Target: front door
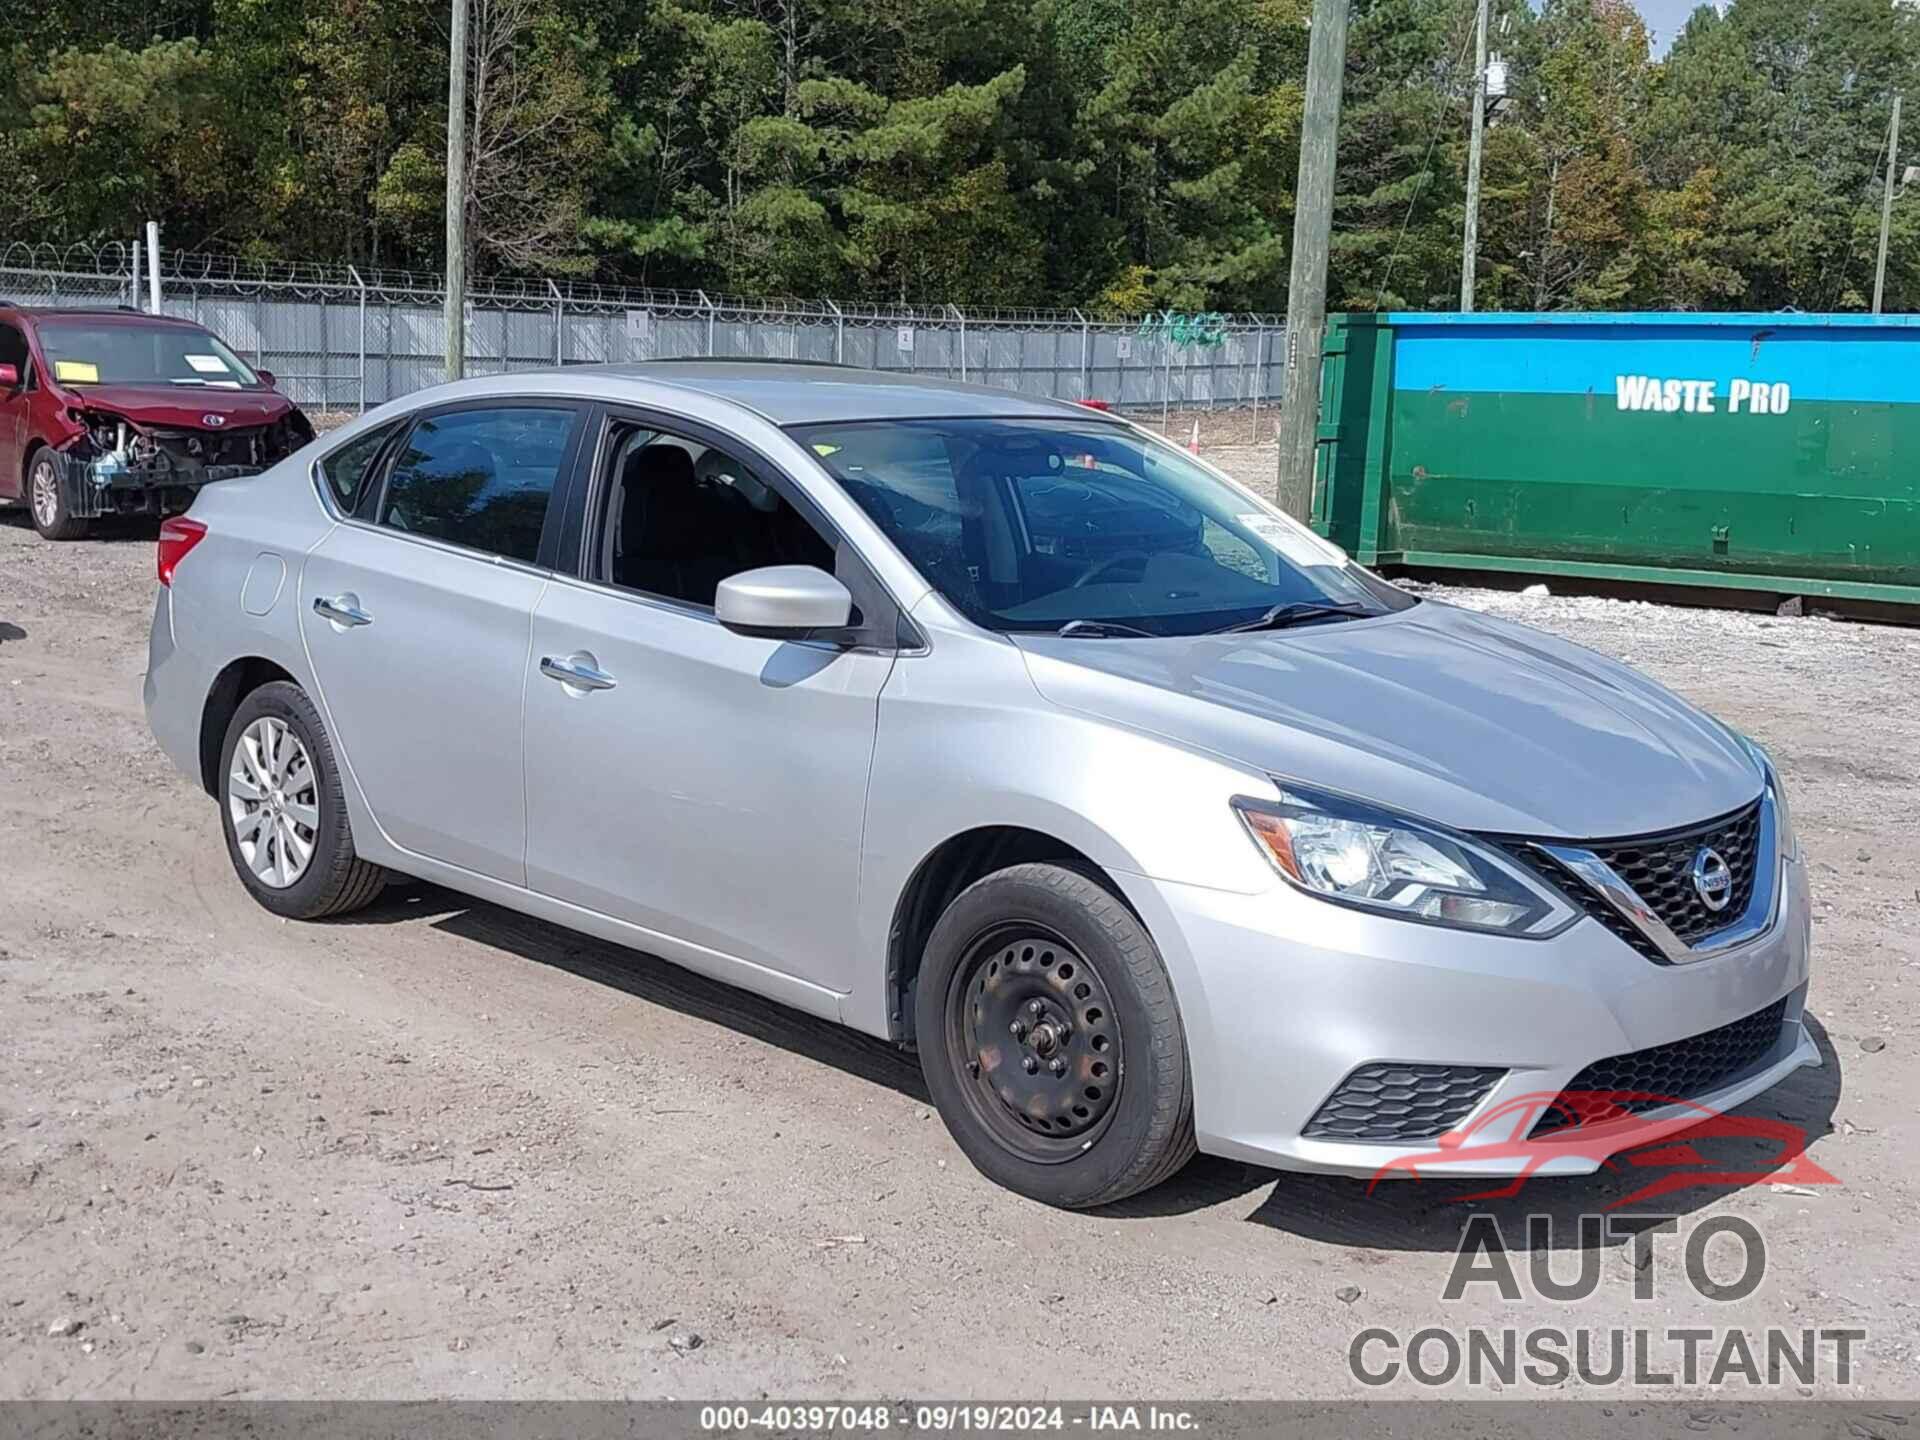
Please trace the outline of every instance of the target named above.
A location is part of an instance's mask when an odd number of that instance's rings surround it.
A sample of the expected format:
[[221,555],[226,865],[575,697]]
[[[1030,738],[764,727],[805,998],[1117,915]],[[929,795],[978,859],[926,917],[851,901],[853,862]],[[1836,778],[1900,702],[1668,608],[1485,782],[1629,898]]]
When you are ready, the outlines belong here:
[[635,425],[617,430],[607,444],[584,577],[554,577],[536,605],[526,671],[528,884],[533,889],[735,960],[843,994],[851,988],[863,820],[880,693],[894,661],[891,653],[743,636],[721,626],[711,612],[715,586],[725,575],[774,563],[836,567],[835,549],[786,497],[792,494],[714,448]]
[[521,777],[523,680],[533,608],[548,580],[541,548],[550,496],[567,466],[581,418],[576,407],[531,401],[491,401],[426,413],[398,443],[356,520],[336,526],[305,562],[300,597],[302,628],[334,742],[387,839],[407,851],[516,885],[525,884],[526,811]]
[[16,382],[11,386],[0,386],[0,498],[18,498],[24,495],[24,447],[28,429],[30,363],[26,338],[20,328],[10,322],[0,321],[0,363],[14,367]]

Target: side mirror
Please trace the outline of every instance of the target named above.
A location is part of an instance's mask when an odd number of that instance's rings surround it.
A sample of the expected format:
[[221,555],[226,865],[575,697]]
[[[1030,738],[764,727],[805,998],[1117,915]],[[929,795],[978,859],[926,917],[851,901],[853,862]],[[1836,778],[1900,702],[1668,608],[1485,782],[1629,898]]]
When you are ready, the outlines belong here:
[[20,382],[19,371],[15,365],[0,363],[0,390],[11,390],[19,388]]
[[276,387],[276,378],[274,372],[255,366],[255,374],[262,384],[269,388]]
[[845,628],[850,622],[853,599],[845,586],[834,577],[814,566],[791,565],[766,567],[740,573],[721,581],[716,592],[715,615],[721,624],[739,633],[769,638],[800,638],[815,630]]

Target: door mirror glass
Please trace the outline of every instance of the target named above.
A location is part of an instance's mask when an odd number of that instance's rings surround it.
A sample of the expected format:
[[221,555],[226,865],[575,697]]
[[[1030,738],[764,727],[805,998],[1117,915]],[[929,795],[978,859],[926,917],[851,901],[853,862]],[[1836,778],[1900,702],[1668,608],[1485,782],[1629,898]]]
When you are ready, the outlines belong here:
[[7,363],[0,363],[0,390],[10,390],[18,388],[20,383],[18,369],[15,365]]
[[256,368],[254,372],[261,384],[272,389],[276,384],[276,377],[274,372],[266,369]]
[[728,628],[745,634],[774,638],[802,638],[811,631],[847,627],[852,614],[852,597],[845,584],[815,566],[785,565],[759,568],[733,575],[719,582],[715,600],[715,617]]

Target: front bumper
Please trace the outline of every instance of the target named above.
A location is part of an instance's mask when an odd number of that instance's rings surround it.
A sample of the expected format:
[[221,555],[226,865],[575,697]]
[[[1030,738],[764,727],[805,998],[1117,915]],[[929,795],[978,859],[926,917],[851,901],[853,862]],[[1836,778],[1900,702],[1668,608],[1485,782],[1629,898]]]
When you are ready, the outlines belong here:
[[185,470],[166,464],[126,465],[83,459],[60,450],[54,454],[58,478],[69,512],[78,519],[117,514],[175,514],[187,510],[200,486],[216,481],[259,474],[262,467],[243,465],[218,465]]
[[[1762,1057],[1711,1093],[1680,1096],[1693,1105],[1644,1114],[1634,1126],[1634,1145],[1699,1122],[1702,1111],[1736,1106],[1820,1057],[1801,1020],[1810,962],[1810,910],[1804,862],[1782,860],[1779,914],[1771,927],[1748,944],[1686,966],[1656,966],[1589,917],[1545,941],[1488,937],[1370,915],[1317,901],[1281,883],[1250,896],[1129,877],[1121,882],[1159,942],[1173,976],[1191,1056],[1196,1127],[1202,1151],[1285,1169],[1371,1176],[1418,1161],[1423,1177],[1591,1173],[1607,1158],[1589,1148],[1530,1162],[1509,1126],[1472,1124],[1527,1095],[1557,1095],[1590,1063],[1713,1031],[1787,997],[1778,1040]],[[1302,1132],[1326,1098],[1360,1065],[1382,1061],[1496,1068],[1506,1072],[1458,1127],[1462,1142],[1437,1157],[1433,1140],[1381,1143],[1305,1137]]]

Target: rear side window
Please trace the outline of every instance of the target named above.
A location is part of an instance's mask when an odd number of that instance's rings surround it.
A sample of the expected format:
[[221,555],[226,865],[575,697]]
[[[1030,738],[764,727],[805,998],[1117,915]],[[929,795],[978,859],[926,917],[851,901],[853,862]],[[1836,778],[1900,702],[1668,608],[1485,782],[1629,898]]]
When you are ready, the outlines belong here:
[[391,461],[378,521],[384,526],[524,562],[535,562],[546,513],[568,450],[578,413],[570,408],[527,406],[467,409],[430,416],[415,423]]
[[337,448],[319,462],[322,474],[335,500],[344,512],[351,513],[360,497],[373,466],[385,444],[397,432],[399,421],[375,428]]

